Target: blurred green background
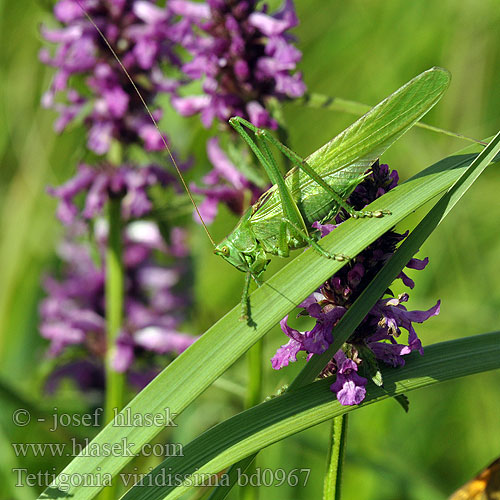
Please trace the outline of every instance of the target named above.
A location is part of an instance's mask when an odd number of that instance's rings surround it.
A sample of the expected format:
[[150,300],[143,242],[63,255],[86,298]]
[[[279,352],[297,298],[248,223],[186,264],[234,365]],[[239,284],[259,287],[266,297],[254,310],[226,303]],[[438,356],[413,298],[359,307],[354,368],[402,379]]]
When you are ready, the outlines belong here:
[[[45,194],[46,185],[59,183],[71,176],[84,148],[81,131],[75,130],[58,137],[53,131],[54,114],[40,108],[40,97],[50,83],[52,71],[38,63],[37,54],[42,44],[38,25],[51,17],[46,4],[23,0],[0,0],[0,90],[0,145],[1,165],[0,188],[0,457],[0,500],[35,498],[37,491],[14,487],[13,467],[58,472],[67,458],[14,456],[10,442],[67,442],[72,435],[84,436],[84,429],[68,429],[66,433],[49,433],[47,425],[12,426],[12,410],[21,407],[50,413],[54,407],[86,412],[96,402],[82,397],[68,385],[57,397],[49,398],[41,392],[45,367],[44,358],[46,344],[37,331],[37,303],[41,296],[40,279],[55,264],[54,249],[63,229],[54,216],[55,202]],[[500,90],[499,0],[416,0],[327,2],[323,0],[296,1],[301,25],[295,30],[303,56],[301,68],[310,91],[373,104],[422,71],[434,65],[446,67],[453,75],[452,85],[441,102],[424,118],[428,123],[477,138],[490,137],[499,126]],[[344,499],[442,499],[500,454],[500,374],[487,373],[410,394],[410,412],[406,416],[393,400],[365,408],[351,414],[344,482]],[[410,308],[425,309],[442,299],[441,315],[416,328],[425,344],[499,329],[500,303],[500,240],[498,236],[500,171],[494,168],[488,169],[444,223],[435,232],[418,255],[431,258],[427,270],[418,275],[416,290],[411,292]],[[198,227],[193,227],[192,239],[197,272],[196,313],[185,329],[198,335],[235,304],[242,285],[242,275],[211,254],[211,247]],[[329,427],[326,423],[262,451],[258,466],[275,469],[311,468],[311,474],[306,487],[261,489],[261,499],[288,499],[320,498]],[[444,156],[468,144],[418,128],[405,136],[383,159],[405,179]],[[350,115],[303,108],[290,104],[285,109],[292,148],[306,156],[354,120]],[[184,441],[241,409],[241,402],[219,385],[210,389],[182,415],[175,441]],[[199,170],[205,168],[204,143],[205,134],[196,119],[185,121],[168,114],[163,126],[175,146],[185,154],[195,153]],[[265,362],[266,393],[272,393],[298,370],[296,366],[275,373]],[[228,232],[236,221],[224,210],[212,229],[218,239]],[[266,361],[286,338],[277,328],[265,338]],[[245,380],[245,363],[241,359],[225,377],[243,387]],[[414,225],[423,212],[405,223],[403,229]],[[223,288],[219,287],[221,273],[229,277]],[[198,134],[185,134],[198,126]]]

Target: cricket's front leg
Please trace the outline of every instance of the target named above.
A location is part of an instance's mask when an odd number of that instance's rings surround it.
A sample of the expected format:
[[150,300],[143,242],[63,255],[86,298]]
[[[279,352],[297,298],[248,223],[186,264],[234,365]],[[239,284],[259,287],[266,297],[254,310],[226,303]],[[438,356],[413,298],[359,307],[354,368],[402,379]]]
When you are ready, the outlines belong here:
[[246,272],[245,280],[241,300],[241,310],[240,321],[248,321],[249,317],[249,311],[250,307],[249,302],[249,290],[251,279],[251,272]]
[[250,285],[252,278],[259,288],[264,283],[254,274],[247,272],[245,277],[245,281],[241,301],[241,310],[240,321],[246,321],[250,327],[256,325],[252,321],[250,315],[250,306],[249,291]]

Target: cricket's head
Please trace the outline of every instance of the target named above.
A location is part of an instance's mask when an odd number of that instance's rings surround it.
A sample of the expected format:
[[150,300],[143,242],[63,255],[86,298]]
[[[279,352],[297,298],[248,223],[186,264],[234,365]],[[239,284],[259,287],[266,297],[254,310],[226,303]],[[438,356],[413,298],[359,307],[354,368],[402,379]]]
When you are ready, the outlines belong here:
[[220,243],[215,248],[214,253],[221,256],[225,260],[242,272],[251,273],[256,279],[260,276],[267,266],[269,261],[264,250],[257,240],[251,234],[244,231],[235,230]]

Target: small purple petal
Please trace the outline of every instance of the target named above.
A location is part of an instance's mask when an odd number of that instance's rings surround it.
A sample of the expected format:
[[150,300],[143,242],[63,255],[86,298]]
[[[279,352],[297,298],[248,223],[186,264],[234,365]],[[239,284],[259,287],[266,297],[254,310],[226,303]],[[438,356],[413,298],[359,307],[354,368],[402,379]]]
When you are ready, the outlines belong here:
[[138,346],[163,354],[169,352],[174,352],[181,353],[191,345],[197,338],[173,331],[169,331],[160,327],[150,326],[138,331],[134,335],[134,341]]
[[144,22],[148,24],[152,24],[166,22],[168,19],[168,15],[165,9],[160,8],[153,4],[148,2],[139,0],[135,2],[132,8],[135,15]]
[[214,167],[214,171],[221,177],[230,183],[235,189],[242,189],[248,186],[249,183],[242,173],[238,171],[221,148],[220,149],[219,138],[215,137],[208,140],[207,145],[207,153],[210,161]]
[[280,325],[283,332],[290,338],[300,343],[302,343],[304,336],[302,333],[288,326],[287,322],[288,320],[288,315],[287,315],[280,321]]
[[269,114],[262,105],[255,101],[251,101],[246,105],[246,109],[251,122],[257,127],[261,128],[264,127],[272,128],[276,128],[277,124],[273,119],[272,121]]
[[405,311],[404,317],[409,321],[412,322],[422,323],[432,317],[439,315],[440,311],[440,300],[438,300],[436,304],[427,311]]
[[80,329],[69,327],[64,323],[46,323],[41,326],[40,331],[42,336],[47,339],[51,340],[50,353],[51,356],[56,356],[67,346],[73,344],[77,344],[83,341],[85,337],[84,332]]
[[403,284],[411,289],[413,289],[415,285],[415,282],[410,278],[402,271],[401,271],[397,277],[397,278],[402,280]]
[[319,229],[321,233],[321,237],[324,237],[338,227],[338,223],[337,225],[331,224],[320,224],[320,223],[316,221],[317,222],[313,222],[312,227],[316,229]]
[[113,126],[111,122],[96,122],[89,131],[88,139],[87,144],[89,148],[93,151],[98,154],[103,154],[107,152],[111,144],[112,134],[113,130]]
[[122,373],[128,370],[132,364],[134,359],[134,355],[133,340],[127,335],[120,335],[117,340],[115,347],[112,354],[112,359],[111,363],[113,370],[117,372]]
[[423,270],[427,265],[429,261],[428,257],[424,258],[426,259],[421,260],[416,258],[412,258],[406,266],[407,267],[413,269],[419,270]]
[[265,35],[270,37],[282,34],[285,31],[290,27],[288,22],[283,20],[276,19],[263,13],[259,12],[253,12],[249,17],[249,23],[256,28],[257,28]]
[[392,344],[381,342],[373,342],[368,344],[377,359],[382,361],[387,364],[394,366],[394,367],[403,366],[405,362],[402,356],[409,354],[413,351],[409,346],[398,344]]
[[183,16],[197,20],[202,19],[208,19],[210,16],[210,10],[208,5],[206,4],[184,0],[170,0],[168,6],[175,14]]
[[347,275],[347,279],[350,285],[353,286],[357,286],[361,281],[365,273],[365,269],[364,269],[363,265],[358,262],[353,267],[348,273]]
[[101,212],[107,197],[107,192],[109,184],[109,179],[106,175],[102,174],[97,176],[87,194],[83,216],[88,219],[92,219]]
[[331,391],[336,393],[337,398],[341,405],[346,406],[358,405],[363,401],[366,395],[366,389],[363,383],[363,380],[365,384],[367,380],[362,377],[356,376],[356,381],[353,376],[348,376],[338,375],[336,380],[330,387]]
[[60,22],[65,23],[69,23],[78,19],[82,17],[83,13],[82,9],[79,6],[74,0],[60,0],[54,7],[54,12],[55,16]]
[[177,112],[183,116],[191,116],[198,113],[204,109],[209,105],[210,101],[210,97],[206,96],[193,96],[184,98],[178,97],[172,97],[172,105]]
[[302,350],[302,344],[291,338],[288,343],[281,346],[276,352],[271,361],[273,369],[278,370],[282,368],[287,366],[291,362],[295,362],[298,352]]
[[346,357],[342,350],[339,350],[334,357],[337,367],[337,374],[335,382],[329,388],[337,394],[338,401],[343,405],[353,405],[361,403],[365,397],[366,393],[365,387],[367,380],[357,374],[358,366],[354,361]]

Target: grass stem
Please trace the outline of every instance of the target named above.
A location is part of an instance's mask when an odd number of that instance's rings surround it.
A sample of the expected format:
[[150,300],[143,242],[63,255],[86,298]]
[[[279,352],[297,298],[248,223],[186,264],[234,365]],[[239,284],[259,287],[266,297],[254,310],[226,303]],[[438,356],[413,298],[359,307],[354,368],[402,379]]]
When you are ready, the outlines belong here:
[[[105,367],[106,383],[105,404],[104,415],[106,424],[113,420],[115,414],[121,410],[124,404],[125,374],[113,370],[112,361],[116,348],[116,341],[122,326],[124,301],[124,273],[122,255],[122,239],[121,198],[110,198],[108,210],[108,238],[106,254],[106,282],[105,289],[107,337],[107,347]],[[101,500],[114,500],[116,496],[116,482],[111,486],[105,488],[101,495]]]
[[332,421],[332,426],[330,442],[330,446],[327,459],[327,467],[324,480],[323,500],[341,500],[341,483],[345,450],[346,437],[347,433],[348,415],[344,414],[336,417]]

